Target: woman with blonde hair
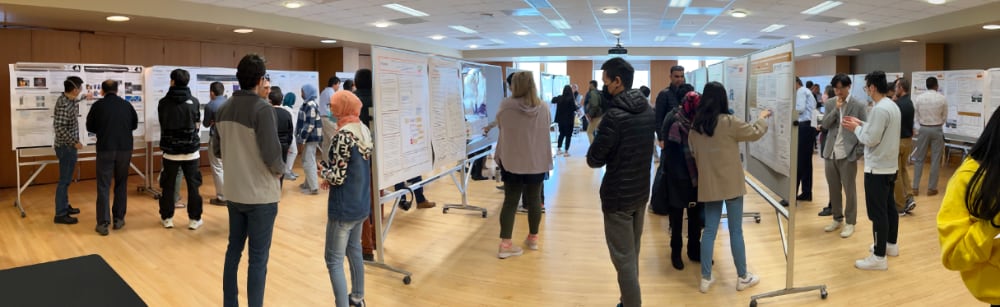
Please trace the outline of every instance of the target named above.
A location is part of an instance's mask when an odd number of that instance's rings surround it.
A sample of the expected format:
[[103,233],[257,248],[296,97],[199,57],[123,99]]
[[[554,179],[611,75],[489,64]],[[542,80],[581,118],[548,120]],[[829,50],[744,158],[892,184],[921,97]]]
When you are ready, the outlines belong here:
[[549,136],[550,111],[548,106],[543,104],[538,96],[531,72],[518,72],[513,75],[511,82],[512,97],[504,98],[496,115],[496,124],[500,131],[496,149],[496,162],[501,166],[505,195],[500,217],[501,231],[501,242],[497,253],[500,259],[521,255],[523,251],[520,247],[514,246],[511,240],[518,203],[521,199],[528,209],[529,233],[524,243],[527,249],[538,250],[538,230],[541,219],[541,190],[545,174],[552,169],[552,154]]

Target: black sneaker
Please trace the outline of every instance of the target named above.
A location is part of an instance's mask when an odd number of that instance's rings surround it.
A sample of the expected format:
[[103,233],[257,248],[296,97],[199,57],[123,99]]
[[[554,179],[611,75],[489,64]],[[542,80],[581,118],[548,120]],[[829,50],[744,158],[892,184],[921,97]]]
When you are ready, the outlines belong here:
[[909,200],[908,198],[904,211],[906,213],[910,213],[914,210],[916,206],[916,202],[911,198]]
[[363,254],[363,260],[366,261],[374,261],[375,259],[374,254]]
[[832,211],[830,206],[826,206],[820,213],[819,211],[818,216],[830,216],[832,215]]
[[105,223],[103,224],[98,224],[95,229],[96,232],[103,236],[107,236],[109,233],[109,229],[108,231],[109,224]]
[[366,305],[364,299],[356,300],[353,297],[349,299],[349,306],[352,307],[365,307]]
[[75,208],[70,205],[68,205],[68,214],[79,214],[80,212],[81,211],[77,208]]
[[125,221],[122,219],[115,219],[112,227],[113,227],[114,230],[117,230],[123,228],[125,225]]
[[226,201],[222,200],[218,198],[211,198],[209,202],[211,205],[226,206]]
[[62,216],[58,216],[54,217],[54,223],[59,224],[74,224],[78,223],[78,219],[74,217],[68,215],[64,215]]
[[412,202],[409,201],[405,199],[401,199],[399,202],[398,206],[405,211],[407,211],[411,209],[412,207]]
[[812,197],[811,195],[801,194],[796,197],[796,200],[803,201],[812,201]]

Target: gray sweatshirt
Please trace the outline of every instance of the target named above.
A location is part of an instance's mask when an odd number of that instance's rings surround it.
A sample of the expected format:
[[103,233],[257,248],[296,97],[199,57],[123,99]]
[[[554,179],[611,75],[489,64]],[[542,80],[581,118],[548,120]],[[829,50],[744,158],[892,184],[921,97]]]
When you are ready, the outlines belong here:
[[284,172],[285,166],[282,160],[283,153],[280,145],[276,127],[276,120],[272,106],[252,91],[238,91],[222,106],[218,110],[215,123],[218,133],[212,136],[212,141],[221,146],[215,146],[212,154],[224,160],[224,180],[223,193],[229,201],[244,204],[264,204],[277,203],[281,197],[280,180],[277,176]]
[[864,173],[879,174],[895,174],[898,169],[899,138],[901,123],[901,114],[897,105],[890,99],[884,97],[878,101],[868,115],[868,121],[857,127],[855,133],[859,141],[865,145],[864,153],[865,163]]

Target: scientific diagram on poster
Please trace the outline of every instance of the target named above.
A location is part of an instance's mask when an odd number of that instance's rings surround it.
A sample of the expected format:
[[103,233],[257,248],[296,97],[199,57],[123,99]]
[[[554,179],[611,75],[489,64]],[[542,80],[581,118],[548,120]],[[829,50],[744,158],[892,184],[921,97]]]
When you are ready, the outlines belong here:
[[774,171],[788,177],[790,173],[792,143],[791,135],[793,116],[797,116],[794,106],[793,95],[792,47],[790,44],[751,55],[750,60],[750,69],[747,100],[748,115],[758,114],[764,110],[770,110],[774,113],[768,120],[768,133],[764,135],[762,139],[750,143],[749,147],[750,155],[760,161]]

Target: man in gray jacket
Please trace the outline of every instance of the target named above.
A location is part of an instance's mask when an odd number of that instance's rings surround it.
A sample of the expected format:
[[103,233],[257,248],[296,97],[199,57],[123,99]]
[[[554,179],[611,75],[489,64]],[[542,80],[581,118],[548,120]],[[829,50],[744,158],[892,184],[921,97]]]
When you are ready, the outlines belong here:
[[826,142],[822,155],[825,161],[825,173],[829,188],[830,201],[832,208],[833,222],[823,229],[827,232],[833,232],[842,226],[846,216],[846,224],[840,234],[841,238],[849,238],[853,233],[856,225],[857,205],[856,180],[857,168],[857,161],[863,154],[864,145],[860,144],[856,136],[841,126],[842,120],[845,116],[851,116],[862,121],[867,120],[866,105],[850,96],[852,79],[845,74],[838,74],[831,80],[836,96],[826,102],[825,109],[828,110],[820,124],[822,128],[828,131]]
[[212,149],[215,156],[224,160],[224,181],[223,192],[227,199],[229,216],[229,241],[224,263],[223,284],[223,306],[238,306],[237,270],[245,244],[249,238],[249,258],[247,294],[249,306],[262,306],[265,284],[269,251],[277,209],[277,204],[281,196],[280,179],[285,167],[276,128],[276,121],[272,106],[262,98],[257,90],[267,85],[265,60],[256,54],[249,54],[239,62],[236,74],[241,88],[219,109],[215,119],[217,133],[212,136],[213,143],[220,144]]

